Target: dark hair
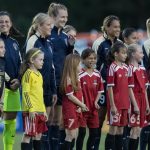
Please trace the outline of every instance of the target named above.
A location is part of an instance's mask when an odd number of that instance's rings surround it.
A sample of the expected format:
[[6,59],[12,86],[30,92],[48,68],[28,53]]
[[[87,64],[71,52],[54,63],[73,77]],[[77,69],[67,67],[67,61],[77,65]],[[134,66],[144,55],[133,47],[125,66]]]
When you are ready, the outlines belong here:
[[6,11],[0,11],[0,16],[8,16],[9,17],[12,24],[12,27],[11,27],[9,32],[10,36],[17,37],[24,37],[24,35],[17,29],[16,28],[13,24],[12,22],[12,18],[10,14]]
[[111,48],[107,55],[107,64],[110,65],[115,59],[114,54],[115,52],[119,53],[121,48],[127,48],[124,44],[123,42],[119,41],[118,41],[114,43]]
[[122,32],[121,36],[121,40],[124,41],[124,38],[128,38],[133,32],[136,32],[136,29],[134,28],[125,28]]
[[85,48],[87,49],[84,49],[81,55],[81,57],[83,60],[90,56],[91,54],[95,54],[96,55],[95,51],[94,50],[90,48]]
[[107,16],[105,19],[104,17],[103,26],[101,28],[102,32],[105,32],[106,34],[106,27],[110,27],[113,21],[116,20],[120,22],[119,18],[117,16],[113,15],[111,15]]

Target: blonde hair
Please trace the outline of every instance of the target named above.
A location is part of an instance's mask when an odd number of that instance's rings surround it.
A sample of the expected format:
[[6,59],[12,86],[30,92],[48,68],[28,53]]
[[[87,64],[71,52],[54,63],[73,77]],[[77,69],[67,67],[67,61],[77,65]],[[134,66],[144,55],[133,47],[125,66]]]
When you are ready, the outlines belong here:
[[77,72],[78,66],[80,62],[80,56],[77,54],[69,54],[68,56],[67,54],[65,61],[63,70],[61,84],[60,89],[61,93],[65,93],[67,84],[67,79],[69,78],[71,80],[71,84],[73,88],[74,91],[77,91],[78,89],[78,76]]
[[101,28],[102,32],[107,34],[106,27],[110,27],[113,21],[116,20],[120,22],[119,18],[118,17],[113,15],[111,15],[107,16],[105,19],[104,17],[103,26],[101,26]]
[[149,39],[150,37],[150,17],[149,19],[147,19],[146,23],[147,31],[147,35]]
[[41,25],[47,21],[49,19],[50,19],[49,15],[48,15],[44,13],[39,13],[33,18],[32,22],[31,27],[30,27],[28,32],[27,39],[29,39],[32,35],[36,33],[37,30],[39,25]]
[[128,57],[128,62],[129,60],[128,64],[132,59],[133,57],[133,53],[135,53],[139,47],[140,49],[141,47],[141,46],[137,44],[130,44],[128,47],[127,53]]
[[65,5],[58,3],[51,3],[49,6],[48,11],[48,15],[51,17],[57,17],[58,13],[59,15],[59,10],[66,10],[67,12],[67,7]]
[[35,59],[36,58],[38,54],[42,54],[43,52],[38,48],[33,48],[31,49],[26,53],[25,58],[21,66],[20,71],[20,76],[22,77],[25,72],[30,66],[31,62],[30,62],[32,57],[32,59]]

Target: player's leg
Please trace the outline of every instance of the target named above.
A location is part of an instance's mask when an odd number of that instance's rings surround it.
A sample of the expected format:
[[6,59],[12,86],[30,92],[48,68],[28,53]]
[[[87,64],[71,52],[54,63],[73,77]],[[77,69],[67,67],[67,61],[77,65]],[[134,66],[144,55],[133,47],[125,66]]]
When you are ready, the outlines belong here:
[[50,117],[49,117],[51,112],[52,106],[52,97],[49,95],[44,95],[44,101],[46,109],[47,115],[48,115],[48,119],[47,126],[48,130],[42,134],[41,140],[41,144],[42,150],[50,150],[51,149],[51,145],[50,142],[51,144],[50,140],[51,130],[50,121]]
[[140,134],[140,150],[146,150],[146,147],[148,143],[148,140],[150,132],[150,126],[145,126],[147,127],[143,127]]
[[[106,92],[104,94],[103,92],[99,101],[100,109],[98,110],[99,112],[99,132],[98,130],[99,133],[97,138],[96,139],[95,143],[94,150],[98,150],[99,148],[100,141],[101,137],[101,135],[103,124],[104,123],[107,111],[106,100]],[[105,91],[106,91],[106,85],[104,85]]]
[[84,139],[86,134],[86,127],[80,127],[79,130],[78,136],[76,142],[76,150],[82,150],[83,146]]
[[124,127],[118,127],[116,132],[115,139],[115,144],[116,150],[120,150],[120,148],[123,148],[123,131]]
[[66,136],[64,146],[63,145],[63,150],[70,150],[71,146],[72,140],[76,138],[77,134],[77,130],[79,129],[70,129],[72,130],[67,129],[65,130],[66,132]]
[[60,129],[59,133],[60,131],[59,144],[59,150],[61,148],[65,141],[66,133],[65,132],[64,125],[63,118],[62,116],[60,124],[60,128],[58,129]]
[[4,112],[4,123],[3,138],[4,150],[12,150],[13,148],[15,138],[16,132],[16,120],[17,112]]
[[57,150],[58,149],[59,141],[59,137],[60,133],[59,132],[59,128],[62,116],[62,106],[60,105],[55,104],[57,105],[54,107],[54,113],[53,120],[51,128],[51,132],[52,130],[51,134],[52,140],[51,138],[52,142],[52,149],[55,150],[56,149]]
[[89,128],[89,136],[87,142],[87,147],[86,145],[87,149],[88,150],[93,150],[94,148],[95,143],[96,139],[97,138],[99,133],[98,132],[98,128]]
[[21,150],[32,150],[32,148],[30,144],[30,141],[31,137],[24,134],[22,139],[21,146]]
[[140,128],[138,127],[132,127],[130,133],[129,146],[128,150],[129,149],[130,150],[137,150],[139,141]]
[[109,131],[106,136],[105,143],[105,150],[111,150],[109,149],[113,150],[117,150],[115,148],[115,137],[117,129],[117,126],[111,126],[110,124],[109,129]]

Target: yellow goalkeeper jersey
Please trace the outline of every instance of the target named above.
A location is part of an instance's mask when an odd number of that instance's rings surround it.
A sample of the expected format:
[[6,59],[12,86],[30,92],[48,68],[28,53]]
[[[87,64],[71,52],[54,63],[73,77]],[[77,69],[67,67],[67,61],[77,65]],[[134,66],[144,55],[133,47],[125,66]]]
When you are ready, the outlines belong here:
[[43,80],[42,76],[40,72],[36,72],[30,69],[27,69],[27,70],[24,74],[22,78],[22,109],[23,111],[36,112],[44,112],[46,111],[45,108],[43,96]]

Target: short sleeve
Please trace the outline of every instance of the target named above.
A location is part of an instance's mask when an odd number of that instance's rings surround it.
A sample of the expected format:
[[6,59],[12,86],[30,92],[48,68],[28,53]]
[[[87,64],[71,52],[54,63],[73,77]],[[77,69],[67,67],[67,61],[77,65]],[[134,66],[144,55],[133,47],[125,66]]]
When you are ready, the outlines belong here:
[[133,66],[129,65],[128,72],[128,86],[130,87],[134,87],[134,79],[133,70]]
[[114,75],[115,73],[113,65],[110,65],[109,69],[108,70],[107,84],[107,86],[114,86]]
[[67,80],[67,84],[66,88],[65,93],[67,96],[70,95],[72,95],[74,93],[73,88],[71,82],[72,81],[68,78]]

